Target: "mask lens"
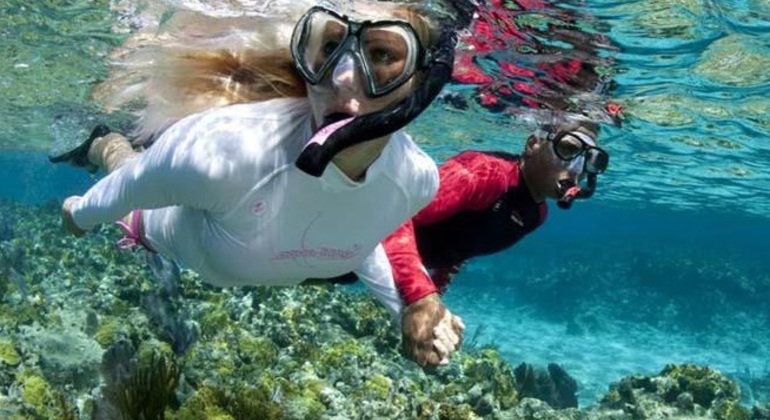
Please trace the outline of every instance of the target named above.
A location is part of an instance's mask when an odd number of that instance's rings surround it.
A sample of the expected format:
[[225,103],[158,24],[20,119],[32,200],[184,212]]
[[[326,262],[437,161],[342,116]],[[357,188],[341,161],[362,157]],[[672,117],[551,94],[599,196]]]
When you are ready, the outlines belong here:
[[295,58],[302,69],[313,83],[318,83],[325,73],[335,60],[344,45],[348,35],[348,27],[347,23],[335,16],[320,10],[316,10],[307,15],[305,23],[298,29],[302,32],[295,36],[295,42],[293,46]]
[[409,78],[415,70],[416,56],[418,45],[413,33],[403,26],[390,24],[385,24],[365,28],[361,35],[361,49],[373,88],[376,93],[386,92],[399,86]]
[[609,155],[604,151],[600,149],[596,148],[590,148],[586,156],[586,160],[585,164],[586,172],[596,174],[603,173],[607,169],[609,160]]
[[365,87],[367,96],[376,97],[384,95],[399,87],[410,78],[416,69],[422,48],[411,26],[402,21],[358,22],[319,7],[310,10],[297,25],[292,37],[291,52],[298,70],[308,83],[319,84],[345,53],[351,53],[366,80]]
[[559,158],[563,160],[571,160],[578,156],[583,151],[585,147],[584,143],[579,139],[570,134],[566,134],[559,138],[553,143],[554,151]]

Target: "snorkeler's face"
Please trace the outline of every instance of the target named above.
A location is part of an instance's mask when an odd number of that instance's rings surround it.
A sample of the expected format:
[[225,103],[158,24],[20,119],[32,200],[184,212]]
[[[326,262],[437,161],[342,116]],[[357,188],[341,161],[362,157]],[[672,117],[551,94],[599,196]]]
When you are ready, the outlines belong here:
[[586,177],[582,170],[582,164],[577,164],[573,161],[565,161],[559,158],[555,152],[551,142],[546,139],[534,137],[530,137],[525,155],[527,170],[531,173],[529,178],[534,185],[531,185],[544,196],[553,199],[560,199],[562,191],[560,183],[565,181],[569,181],[577,186]]
[[295,29],[292,46],[292,54],[298,69],[305,79],[316,125],[321,126],[348,117],[376,112],[402,99],[412,91],[417,72],[417,63],[424,51],[414,31],[408,23],[378,9],[362,7],[358,8],[355,19],[318,7],[311,9]]

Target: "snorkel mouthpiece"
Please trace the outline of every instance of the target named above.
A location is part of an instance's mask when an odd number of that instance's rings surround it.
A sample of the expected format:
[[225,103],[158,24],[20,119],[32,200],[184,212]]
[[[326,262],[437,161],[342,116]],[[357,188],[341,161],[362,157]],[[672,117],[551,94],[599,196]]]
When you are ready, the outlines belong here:
[[557,202],[558,207],[565,210],[570,209],[575,199],[586,199],[591,197],[595,191],[597,176],[596,174],[589,174],[587,177],[586,187],[584,189],[570,180],[564,179],[559,181],[559,194],[560,196]]
[[581,194],[582,189],[571,180],[564,179],[559,181],[558,180],[559,190],[559,198],[557,202],[558,207],[562,209],[566,210],[570,209],[574,200]]
[[[355,118],[353,117],[347,117],[349,118],[342,119],[335,122],[330,121],[330,122],[324,124],[320,130],[318,130],[308,142],[305,147],[307,149],[313,149],[317,147],[322,147],[326,142],[330,135],[331,135],[341,127],[347,124]],[[315,176],[320,176],[323,171],[322,171]]]

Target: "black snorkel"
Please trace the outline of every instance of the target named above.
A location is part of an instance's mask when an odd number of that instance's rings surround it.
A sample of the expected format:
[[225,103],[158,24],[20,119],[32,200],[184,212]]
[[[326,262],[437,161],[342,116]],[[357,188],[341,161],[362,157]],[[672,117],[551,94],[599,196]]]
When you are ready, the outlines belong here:
[[320,177],[334,156],[344,149],[354,145],[386,136],[402,128],[410,123],[428,107],[451,79],[454,61],[454,53],[457,40],[457,31],[470,24],[474,9],[473,4],[467,0],[448,0],[456,11],[457,17],[450,22],[444,22],[440,36],[436,46],[426,54],[426,63],[421,67],[425,70],[423,82],[408,96],[402,100],[377,112],[355,117],[350,120],[341,121],[321,127],[305,147],[295,162],[298,168],[311,176]]

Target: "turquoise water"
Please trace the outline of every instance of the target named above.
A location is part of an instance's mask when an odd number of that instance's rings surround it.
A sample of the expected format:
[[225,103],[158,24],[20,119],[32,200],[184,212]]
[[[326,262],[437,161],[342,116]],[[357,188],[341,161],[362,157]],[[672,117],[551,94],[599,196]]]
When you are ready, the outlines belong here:
[[770,366],[766,355],[770,337],[768,333],[768,276],[770,265],[768,261],[770,222],[765,218],[725,213],[673,212],[660,209],[615,209],[593,203],[573,209],[571,214],[556,212],[546,228],[508,252],[479,260],[457,277],[456,286],[447,295],[448,303],[461,308],[470,330],[485,325],[479,340],[497,343],[506,357],[515,362],[529,361],[541,364],[560,361],[581,384],[581,402],[590,403],[596,395],[604,392],[606,384],[633,373],[653,373],[667,363],[693,362],[713,366],[733,375],[766,375]]
[[[600,140],[612,156],[610,170],[600,178],[596,197],[566,212],[553,207],[546,225],[514,248],[497,255],[475,260],[459,275],[446,297],[448,307],[463,317],[468,327],[466,343],[494,345],[508,363],[560,364],[577,380],[580,407],[594,404],[611,384],[630,374],[657,374],[666,364],[692,362],[715,367],[740,383],[745,406],[770,402],[770,171],[770,9],[767,0],[685,0],[564,2],[564,6],[592,15],[595,29],[607,35],[616,48],[606,51],[614,60],[612,99],[626,107],[623,127],[604,126]],[[81,138],[98,119],[122,124],[122,118],[100,116],[90,98],[90,87],[106,74],[106,55],[129,33],[149,21],[125,2],[52,1],[31,5],[13,0],[0,5],[2,118],[0,125],[0,202],[25,205],[22,218],[2,207],[18,234],[12,242],[27,254],[23,273],[30,289],[24,293],[3,270],[0,341],[13,343],[23,362],[0,364],[0,413],[49,413],[24,398],[32,387],[29,372],[35,372],[80,405],[100,383],[96,371],[103,352],[88,333],[86,313],[94,312],[102,327],[114,319],[124,319],[136,336],[164,341],[163,334],[136,320],[141,295],[151,288],[141,257],[119,255],[110,246],[117,231],[105,229],[80,242],[57,236],[57,206],[47,204],[84,191],[96,178],[70,168],[48,165],[45,153],[55,144]],[[222,323],[235,339],[212,334],[197,344],[186,373],[197,386],[212,368],[219,375],[237,377],[239,368],[253,380],[264,372],[248,370],[247,357],[231,367],[229,355],[242,353],[241,334],[269,337],[282,348],[300,347],[280,342],[279,327],[266,325],[272,319],[309,343],[325,343],[325,336],[283,312],[256,315],[248,291],[212,291],[186,278],[185,316],[207,326],[204,314],[225,307],[232,321]],[[477,108],[465,113],[437,104],[418,120],[410,132],[439,160],[465,148],[517,150],[533,125],[526,113],[507,117],[485,114]],[[322,321],[329,332],[341,328],[380,352],[370,360],[362,356],[344,366],[376,366],[388,378],[408,377],[425,392],[435,385],[398,355],[382,350],[389,341],[359,325],[348,329],[355,315]],[[326,372],[319,366],[314,374],[348,397],[366,382],[347,368]],[[279,353],[293,364],[269,367],[295,383],[309,382],[296,353]],[[325,407],[342,418],[363,418],[352,399],[335,405],[324,398]],[[54,331],[80,346],[68,353],[53,338]],[[381,418],[407,418],[405,412],[383,411]],[[26,400],[24,411],[7,409],[19,400]],[[304,294],[287,292],[283,298],[302,301]],[[348,343],[337,337],[319,347]],[[66,370],[91,372],[87,380]],[[453,382],[453,373],[441,377],[443,386]],[[74,327],[72,338],[61,331]],[[374,403],[365,407],[386,410]]]

